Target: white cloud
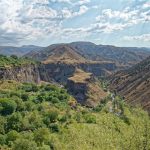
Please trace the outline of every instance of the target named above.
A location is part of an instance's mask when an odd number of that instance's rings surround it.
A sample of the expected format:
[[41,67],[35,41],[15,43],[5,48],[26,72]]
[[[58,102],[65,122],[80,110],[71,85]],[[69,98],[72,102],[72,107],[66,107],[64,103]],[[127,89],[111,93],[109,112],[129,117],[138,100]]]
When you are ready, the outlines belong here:
[[78,11],[74,11],[68,8],[66,8],[62,9],[60,16],[62,16],[62,17],[67,19],[70,18],[76,17],[82,15],[88,11],[89,9],[87,6],[83,5],[81,6],[80,6]]
[[150,8],[150,2],[145,2],[147,3],[143,4],[143,8]]
[[91,0],[80,0],[74,4],[78,5],[84,5],[91,2]]
[[55,2],[62,3],[71,3],[71,0],[49,0],[50,2],[54,2],[55,4]]
[[[13,38],[15,38],[17,43],[24,40],[32,39],[36,39],[47,36],[48,35],[52,35],[57,32],[62,30],[61,23],[64,19],[72,18],[78,16],[79,16],[87,12],[89,9],[86,5],[82,5],[78,6],[78,9],[72,9],[68,7],[63,8],[65,9],[59,10],[50,7],[48,4],[51,2],[62,2],[69,3],[72,1],[70,0],[33,0],[35,1],[29,0],[12,0],[2,1],[0,0],[0,39],[0,43],[3,44],[8,43],[8,40],[14,36]],[[72,7],[76,7],[77,6],[72,6],[72,4],[69,5]],[[10,40],[9,40],[10,43],[12,41]],[[83,2],[79,3],[83,4]],[[12,40],[13,44],[14,40]]]
[[132,36],[126,36],[125,35],[124,40],[131,41],[144,42],[150,42],[150,34],[142,34],[144,35]]
[[97,16],[96,19],[98,21],[103,20],[114,19],[118,19],[116,20],[121,19],[124,21],[127,21],[134,18],[138,15],[139,10],[134,10],[130,11],[128,7],[127,8],[121,11],[117,11],[109,9],[105,9],[102,11],[102,15]]

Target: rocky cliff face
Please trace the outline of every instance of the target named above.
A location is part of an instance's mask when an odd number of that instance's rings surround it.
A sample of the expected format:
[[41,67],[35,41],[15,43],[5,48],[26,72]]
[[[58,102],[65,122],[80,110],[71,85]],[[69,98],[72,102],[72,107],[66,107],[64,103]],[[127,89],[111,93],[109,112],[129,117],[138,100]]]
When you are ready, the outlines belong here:
[[50,64],[44,64],[39,68],[40,76],[41,80],[48,82],[52,81],[52,80],[59,83],[64,84],[62,85],[66,84],[68,78],[72,76],[75,71],[75,66],[71,65],[67,65],[62,63],[54,64],[56,63],[52,63]]
[[100,76],[105,76],[110,75],[112,71],[116,69],[116,65],[114,63],[110,63],[106,62],[107,63],[89,63],[73,64],[59,63],[55,63],[43,64],[39,71],[40,73],[41,80],[49,82],[53,80],[56,82],[58,82],[64,85],[66,84],[69,77],[73,76],[73,75],[75,72],[76,68],[78,68],[86,72],[90,72],[91,73],[95,76],[99,77]]
[[30,82],[39,83],[40,81],[40,77],[39,70],[37,65],[24,65],[22,66],[15,67],[11,67],[1,68],[0,71],[0,79],[3,80],[13,80],[21,82]]
[[117,67],[115,63],[109,62],[101,62],[103,63],[96,62],[98,63],[94,62],[96,63],[83,63],[78,65],[78,68],[80,68],[86,72],[90,72],[94,74],[93,75],[98,77],[101,76],[106,76],[112,74],[110,73],[117,69]]
[[94,77],[92,73],[88,73],[83,71],[79,69],[77,69],[73,75],[73,76],[68,79],[66,87],[67,87],[69,92],[73,95],[80,104],[92,107],[98,105],[101,100],[107,96],[107,93],[102,90],[98,84],[98,83]]

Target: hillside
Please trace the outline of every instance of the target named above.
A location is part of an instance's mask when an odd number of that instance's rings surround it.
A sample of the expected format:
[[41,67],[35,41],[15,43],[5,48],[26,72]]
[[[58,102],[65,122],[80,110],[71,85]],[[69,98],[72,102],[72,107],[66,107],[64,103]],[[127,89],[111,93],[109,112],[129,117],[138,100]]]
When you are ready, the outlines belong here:
[[123,95],[127,101],[128,102],[134,105],[139,104],[140,104],[146,109],[150,112],[150,57],[148,57],[148,58],[140,63],[139,63],[133,67],[127,70],[116,73],[113,77],[112,75],[111,84],[111,88],[116,90],[119,94]]
[[69,92],[76,98],[77,102],[83,105],[84,105],[88,106],[93,107],[97,106],[100,102],[108,96],[108,93],[106,92],[101,88],[99,83],[94,77],[91,73],[84,72],[84,71],[80,69],[76,69],[72,77],[68,78],[67,84],[66,87],[67,87]]
[[120,47],[105,45],[97,45],[93,43],[89,42],[72,42],[74,43],[62,44],[54,44],[49,46],[45,48],[40,51],[33,51],[28,54],[27,54],[24,56],[30,57],[37,60],[42,61],[46,60],[51,52],[58,47],[66,45],[67,46],[72,47],[72,49],[82,56],[88,60],[99,61],[108,61],[115,62],[118,67],[121,66],[121,68],[124,68],[129,67],[143,60],[149,55],[150,55],[150,49],[146,48],[126,47]]
[[46,60],[43,61],[44,64],[53,63],[59,63],[57,62],[71,64],[77,63],[75,64],[80,63],[84,63],[89,62],[86,59],[76,52],[73,48],[66,45],[63,46],[59,46],[56,48],[55,48],[51,51],[50,52],[48,55],[49,55],[47,59],[46,57]]
[[71,45],[71,46],[77,49],[78,53],[79,52],[85,57],[92,60],[98,60],[96,61],[107,60],[112,61],[117,63],[121,65],[130,66],[131,66],[139,62],[145,58],[149,55],[150,55],[150,49],[146,48],[127,47],[118,47],[110,45],[97,45],[93,43],[87,42],[74,42],[69,44]]
[[40,78],[38,66],[40,64],[30,59],[24,58],[19,58],[16,56],[6,56],[0,55],[0,80],[15,80],[19,82],[34,82],[36,83],[40,82]]
[[9,57],[2,55],[0,55],[0,68],[14,67],[17,66],[15,67],[28,64],[36,64],[36,62],[30,59],[24,58],[19,58],[15,56],[13,56],[13,55]]
[[113,100],[116,105],[118,110],[121,110],[121,113],[117,113],[117,110],[113,112],[109,110],[110,97],[104,100],[102,104],[95,108],[89,108],[83,107],[76,103],[74,99],[62,88],[49,84],[43,84],[39,85],[23,83],[18,83],[14,81],[5,81],[0,81],[0,144],[0,149],[7,150],[56,150],[60,149],[65,150],[90,150],[88,149],[101,150],[109,149],[113,150],[125,148],[126,149],[133,149],[133,150],[145,148],[146,150],[150,148],[150,122],[149,117],[145,112],[140,109],[131,108],[122,102],[122,100],[117,97]]
[[37,51],[43,49],[43,47],[36,46],[32,45],[25,45],[20,47],[6,46],[0,46],[0,54],[8,56],[14,55],[19,56],[19,57],[24,55],[32,51]]

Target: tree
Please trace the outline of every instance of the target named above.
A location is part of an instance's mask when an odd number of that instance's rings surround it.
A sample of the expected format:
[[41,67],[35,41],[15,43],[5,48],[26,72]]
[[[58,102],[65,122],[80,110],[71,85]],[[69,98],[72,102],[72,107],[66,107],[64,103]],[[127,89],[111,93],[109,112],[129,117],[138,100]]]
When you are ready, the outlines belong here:
[[0,99],[0,114],[3,115],[9,115],[13,113],[16,109],[17,108],[17,104],[13,101],[9,99],[5,98],[6,99]]
[[14,142],[12,150],[37,150],[38,148],[37,149],[37,144],[33,141],[31,141],[27,139],[18,139]]
[[14,59],[18,59],[19,58],[15,55],[11,55],[10,57]]
[[9,131],[13,129],[13,130],[20,131],[22,126],[22,116],[20,112],[16,112],[14,113],[10,116],[8,117],[7,122],[7,130]]
[[34,138],[36,142],[38,145],[42,145],[42,144],[47,142],[49,138],[50,132],[49,134],[49,129],[47,128],[41,128],[37,129],[34,133]]
[[17,131],[13,130],[11,130],[11,131],[7,133],[7,143],[13,142],[14,141],[19,137],[19,133]]

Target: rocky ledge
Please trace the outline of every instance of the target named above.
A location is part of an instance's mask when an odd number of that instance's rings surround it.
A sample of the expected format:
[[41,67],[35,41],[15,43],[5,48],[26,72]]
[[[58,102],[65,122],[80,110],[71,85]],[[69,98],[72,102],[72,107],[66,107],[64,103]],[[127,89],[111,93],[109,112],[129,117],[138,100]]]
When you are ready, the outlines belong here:
[[72,77],[68,78],[67,85],[66,85],[68,90],[77,100],[80,104],[85,105],[91,107],[95,106],[103,99],[107,96],[107,93],[103,91],[94,77],[92,73],[88,73],[83,71],[84,70],[77,69],[76,70]]

